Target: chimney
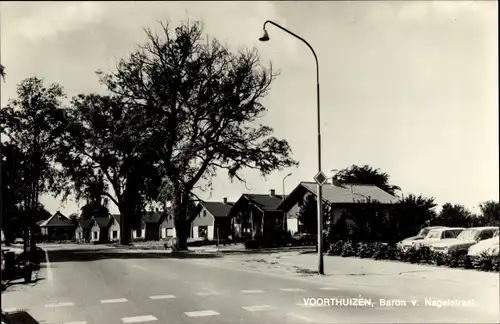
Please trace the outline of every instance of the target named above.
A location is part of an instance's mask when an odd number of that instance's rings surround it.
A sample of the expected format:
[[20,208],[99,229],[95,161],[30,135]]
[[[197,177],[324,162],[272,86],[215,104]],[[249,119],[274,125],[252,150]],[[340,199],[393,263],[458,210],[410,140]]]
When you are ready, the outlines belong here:
[[159,208],[156,207],[155,210],[155,212],[159,212]]
[[226,204],[228,203],[227,197],[224,197],[223,199],[223,203]]
[[271,197],[275,197],[275,189],[270,189],[270,195]]

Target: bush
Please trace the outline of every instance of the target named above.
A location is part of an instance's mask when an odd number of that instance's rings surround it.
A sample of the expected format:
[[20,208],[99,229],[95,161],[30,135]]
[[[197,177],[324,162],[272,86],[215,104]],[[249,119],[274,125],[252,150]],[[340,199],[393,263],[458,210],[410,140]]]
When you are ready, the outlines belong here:
[[341,255],[343,257],[348,257],[355,256],[356,254],[356,245],[355,245],[350,241],[348,241],[343,245]]
[[330,245],[330,248],[328,252],[329,255],[337,255],[337,256],[342,254],[343,246],[344,246],[344,242],[342,241],[337,241],[337,242]]
[[460,266],[462,262],[462,260],[464,256],[463,252],[459,251],[453,251],[450,253],[448,253],[447,261],[447,265],[450,267],[455,268]]
[[484,252],[479,255],[477,260],[476,261],[476,268],[483,271],[490,271],[498,269],[498,261],[494,263],[494,257]]
[[438,266],[448,265],[450,263],[449,258],[450,260],[450,256],[448,254],[440,253],[434,253],[433,257],[434,261],[434,263]]
[[261,246],[261,242],[257,240],[249,240],[244,243],[246,249],[259,249]]
[[422,259],[423,258],[422,249],[421,247],[413,246],[410,247],[405,249],[401,248],[398,248],[396,254],[396,259],[403,262],[415,263],[419,263]]
[[377,248],[375,244],[360,243],[356,251],[356,256],[360,257],[361,258],[372,258],[376,252],[377,250]]

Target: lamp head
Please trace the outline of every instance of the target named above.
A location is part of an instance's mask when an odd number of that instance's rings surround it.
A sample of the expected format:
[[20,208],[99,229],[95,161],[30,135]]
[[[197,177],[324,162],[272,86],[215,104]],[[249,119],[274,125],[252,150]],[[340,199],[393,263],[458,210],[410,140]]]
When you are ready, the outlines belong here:
[[287,177],[292,175],[292,173],[289,173],[286,175]]
[[264,33],[262,37],[259,38],[259,41],[266,42],[264,41],[269,41],[270,39],[269,35],[267,31],[267,30],[264,29]]

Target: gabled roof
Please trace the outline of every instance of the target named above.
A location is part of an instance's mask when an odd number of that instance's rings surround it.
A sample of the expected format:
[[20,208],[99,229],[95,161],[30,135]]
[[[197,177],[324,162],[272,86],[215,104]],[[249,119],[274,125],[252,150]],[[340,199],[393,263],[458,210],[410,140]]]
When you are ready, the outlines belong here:
[[110,217],[94,217],[93,216],[91,225],[92,224],[95,222],[101,228],[106,228],[110,226],[111,224],[112,218]]
[[243,196],[248,200],[254,204],[260,209],[266,211],[271,211],[278,210],[278,206],[282,201],[282,195],[276,195],[272,196],[269,194],[244,194]]
[[163,220],[164,213],[162,212],[142,212],[141,215],[142,220],[147,224],[158,224],[162,222]]
[[[327,183],[322,186],[322,196],[324,201],[331,204],[345,204],[372,201],[376,201],[382,204],[393,204],[398,203],[399,199],[383,190],[375,185],[357,184],[343,184],[345,185]],[[277,208],[287,211],[294,205],[299,197],[301,192],[308,192],[314,195],[317,195],[317,184],[313,182],[301,182],[286,198]]]
[[223,202],[200,202],[200,205],[204,208],[212,215],[215,217],[228,217],[232,207],[234,206],[234,203],[230,202],[225,203]]
[[113,217],[119,225],[120,223],[121,225],[121,214],[112,214],[111,217]]
[[38,226],[43,227],[67,227],[74,226],[74,223],[68,218],[59,212],[56,212],[55,214],[43,222]]
[[83,219],[79,219],[78,221],[78,225],[84,229],[90,229],[91,227],[91,220]]
[[282,199],[282,195],[276,195],[272,196],[269,194],[243,194],[232,207],[229,213],[229,217],[234,217],[237,212],[247,203],[249,203],[253,205],[259,209],[263,211],[275,211],[280,210],[276,207],[281,203]]

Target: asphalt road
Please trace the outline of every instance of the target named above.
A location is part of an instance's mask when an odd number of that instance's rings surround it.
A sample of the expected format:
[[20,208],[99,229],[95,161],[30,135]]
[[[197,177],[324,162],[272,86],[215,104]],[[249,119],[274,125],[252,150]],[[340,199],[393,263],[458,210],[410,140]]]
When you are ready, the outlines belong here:
[[[391,297],[384,294],[383,288],[379,293],[361,296],[355,287],[351,289],[331,288],[319,283],[302,281],[291,278],[271,276],[264,273],[253,273],[237,269],[226,269],[198,264],[189,259],[172,258],[162,254],[118,253],[108,250],[93,251],[94,247],[61,247],[54,246],[46,248],[49,262],[42,268],[39,281],[31,286],[19,285],[2,294],[2,310],[11,312],[23,309],[40,323],[89,323],[102,324],[133,323],[181,323],[185,324],[232,323],[388,323],[498,322],[497,318],[474,307],[434,307],[425,305],[424,300],[406,301],[405,307],[401,299],[394,300],[400,305],[382,306],[381,300],[389,301]],[[190,258],[208,256],[194,255]],[[311,305],[315,303],[331,305]]]

